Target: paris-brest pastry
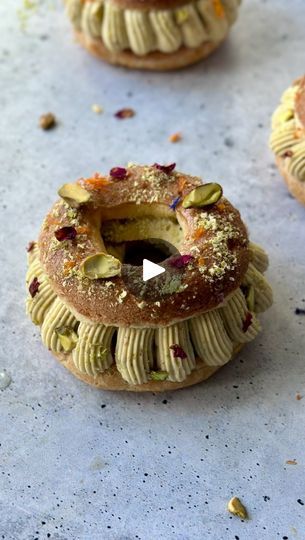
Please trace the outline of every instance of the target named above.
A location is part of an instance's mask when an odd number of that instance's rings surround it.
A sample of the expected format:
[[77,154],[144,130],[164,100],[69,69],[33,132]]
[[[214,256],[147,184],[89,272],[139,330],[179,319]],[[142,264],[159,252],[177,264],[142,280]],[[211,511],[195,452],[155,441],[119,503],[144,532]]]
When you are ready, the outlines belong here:
[[218,47],[228,35],[231,26],[237,18],[240,0],[65,0],[67,13],[72,23],[77,40],[87,48],[91,53],[111,63],[133,68],[156,70],[167,70],[180,68],[206,57]]
[[305,76],[296,81],[286,90],[282,96],[280,104],[274,112],[272,120],[272,132],[270,140],[270,147],[275,155],[276,163],[284,179],[291,194],[301,203],[305,205]]
[[[29,265],[27,276],[27,311],[33,322],[40,327],[42,342],[75,376],[97,387],[114,390],[160,391],[185,387],[203,381],[232,359],[242,346],[255,338],[261,328],[257,316],[272,304],[272,291],[263,274],[268,267],[268,258],[262,248],[249,241],[247,231],[239,213],[223,195],[221,186],[217,183],[205,183],[199,178],[176,171],[175,164],[166,165],[156,164],[149,166],[114,167],[106,177],[99,174],[63,185],[59,190],[59,198],[46,216],[37,241],[28,246]],[[152,279],[143,281],[142,259],[149,256],[166,270]]]

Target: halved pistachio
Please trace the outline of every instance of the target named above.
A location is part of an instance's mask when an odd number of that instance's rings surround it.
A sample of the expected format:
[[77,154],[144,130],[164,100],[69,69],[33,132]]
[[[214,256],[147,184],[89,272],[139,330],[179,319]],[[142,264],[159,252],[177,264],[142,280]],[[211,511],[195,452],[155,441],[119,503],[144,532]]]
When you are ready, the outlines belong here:
[[65,352],[69,352],[73,350],[75,347],[77,343],[78,339],[78,337],[76,333],[73,328],[66,326],[60,326],[55,329],[55,333],[56,333],[61,344]]
[[84,276],[90,279],[108,278],[113,277],[120,274],[121,270],[121,265],[120,261],[111,255],[102,252],[90,256],[85,259],[81,264],[80,269]]
[[246,298],[246,300],[247,306],[250,312],[254,312],[255,306],[255,291],[253,285],[250,285],[247,291]]
[[223,192],[222,188],[219,184],[215,183],[208,183],[197,187],[187,194],[183,200],[182,205],[184,208],[199,207],[203,207],[211,205],[217,203],[222,196]]
[[167,379],[169,375],[168,372],[164,371],[151,371],[150,374],[152,380],[155,381],[163,381]]
[[230,500],[227,507],[229,512],[237,516],[242,519],[246,519],[248,518],[248,514],[246,509],[244,505],[243,505],[238,497],[234,497],[230,499]]
[[283,123],[287,122],[293,118],[295,114],[293,109],[289,108],[290,109],[283,108],[279,114],[278,113],[277,120],[281,123]]
[[62,186],[58,191],[58,195],[71,207],[76,208],[82,204],[87,203],[90,199],[91,194],[79,185],[74,183],[67,183]]

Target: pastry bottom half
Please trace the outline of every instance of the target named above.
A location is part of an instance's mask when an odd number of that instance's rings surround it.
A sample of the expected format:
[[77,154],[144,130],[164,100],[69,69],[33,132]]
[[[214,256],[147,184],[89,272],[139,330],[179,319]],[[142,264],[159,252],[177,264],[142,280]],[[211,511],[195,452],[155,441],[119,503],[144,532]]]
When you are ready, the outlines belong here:
[[[97,388],[106,390],[117,391],[150,392],[162,392],[180,389],[197,384],[209,378],[223,366],[206,366],[200,359],[196,358],[196,367],[185,380],[179,382],[163,381],[151,381],[141,384],[131,385],[124,381],[117,369],[115,363],[109,368],[105,372],[101,373],[94,377],[83,373],[77,369],[72,359],[72,354],[56,353],[55,356],[63,366],[71,372],[79,379]],[[238,354],[245,344],[240,344],[235,347],[230,361]]]
[[163,71],[179,69],[195,63],[207,57],[222,44],[225,38],[219,42],[206,42],[195,48],[182,47],[177,51],[173,53],[152,52],[143,56],[139,56],[128,50],[114,52],[107,49],[104,45],[101,39],[94,39],[82,32],[76,31],[75,34],[77,41],[95,56],[101,58],[111,64],[123,66],[128,68],[148,70]]

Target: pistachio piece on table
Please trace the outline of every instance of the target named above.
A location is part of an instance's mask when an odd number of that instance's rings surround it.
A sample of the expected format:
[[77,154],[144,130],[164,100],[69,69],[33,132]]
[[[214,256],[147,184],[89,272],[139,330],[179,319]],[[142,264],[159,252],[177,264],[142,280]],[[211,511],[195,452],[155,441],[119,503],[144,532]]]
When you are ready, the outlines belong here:
[[87,202],[90,200],[90,193],[83,188],[79,185],[74,183],[67,183],[62,186],[58,191],[58,195],[70,206],[76,209],[78,206]]
[[111,255],[101,252],[87,257],[82,263],[80,267],[82,274],[86,277],[90,279],[108,278],[113,277],[120,274],[121,270],[121,264],[119,260]]
[[246,299],[247,306],[250,312],[254,312],[255,306],[255,291],[253,285],[250,285],[247,292]]
[[77,343],[78,339],[78,337],[76,333],[73,328],[66,326],[60,326],[55,329],[55,331],[62,346],[65,352],[69,352],[73,350],[75,347]]
[[155,381],[163,381],[167,379],[169,375],[168,372],[164,371],[151,371],[150,374],[152,380]]
[[227,507],[228,511],[234,515],[242,519],[246,519],[248,518],[248,514],[246,509],[242,503],[241,502],[239,498],[235,497],[234,497],[230,499],[230,500]]
[[223,192],[222,188],[219,184],[215,183],[208,183],[197,187],[187,194],[183,200],[182,205],[184,208],[199,207],[203,207],[211,205],[217,203],[222,196]]
[[39,127],[44,130],[49,130],[55,127],[57,123],[55,115],[52,113],[48,113],[41,115],[39,121]]

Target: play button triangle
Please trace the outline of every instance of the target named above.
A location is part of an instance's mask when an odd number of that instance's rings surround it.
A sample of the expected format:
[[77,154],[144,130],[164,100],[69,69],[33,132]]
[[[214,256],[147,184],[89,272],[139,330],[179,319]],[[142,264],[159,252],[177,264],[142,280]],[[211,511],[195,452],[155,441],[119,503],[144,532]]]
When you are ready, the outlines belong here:
[[148,281],[148,280],[153,278],[162,273],[165,272],[165,269],[159,265],[152,262],[147,259],[143,259],[143,281]]

